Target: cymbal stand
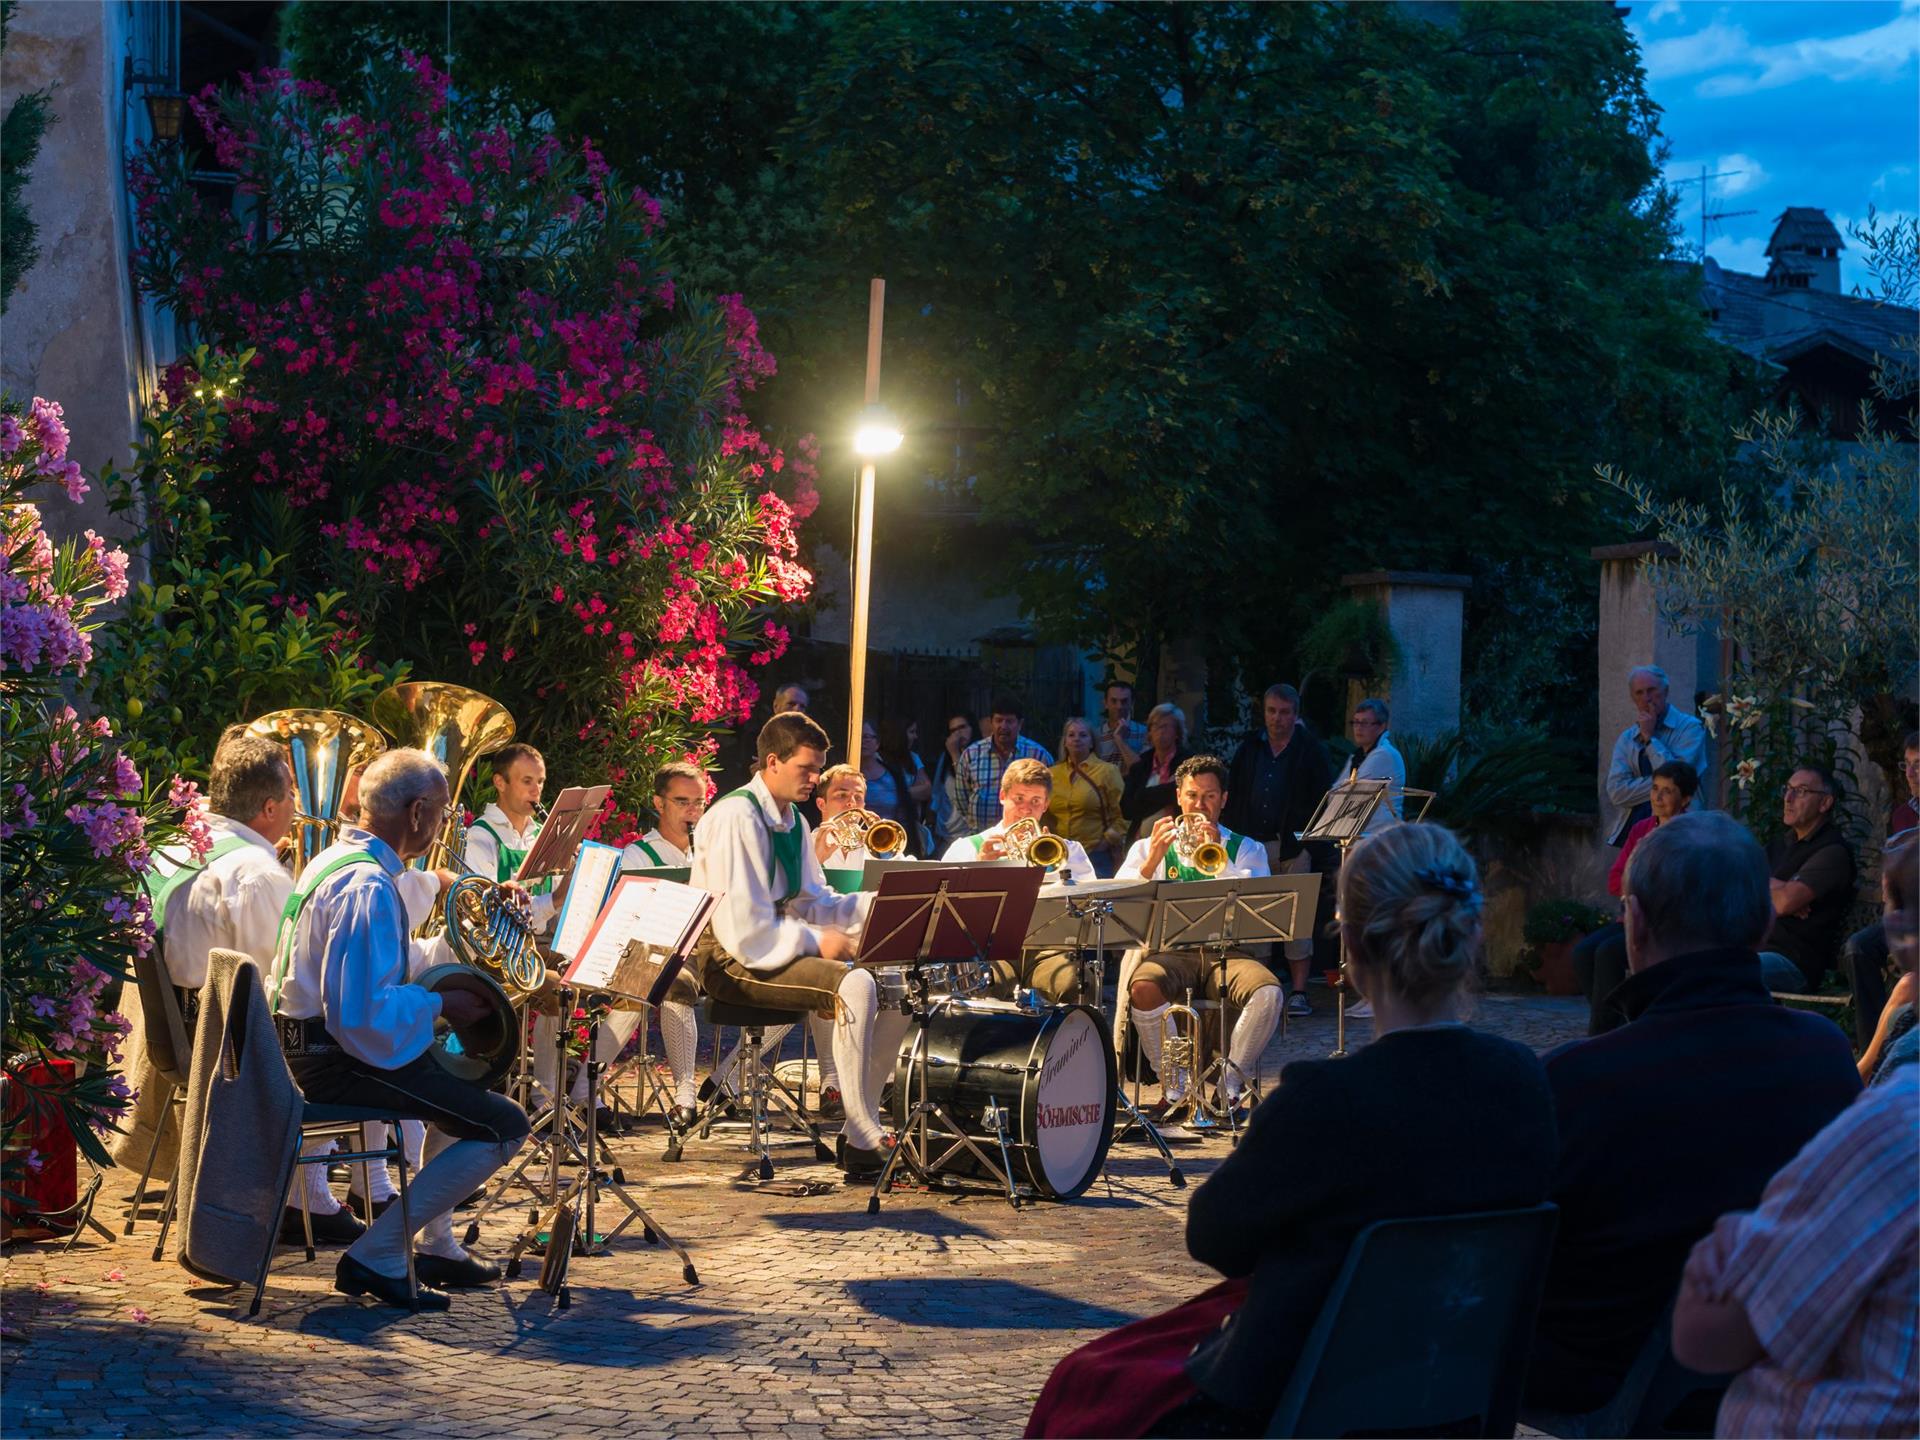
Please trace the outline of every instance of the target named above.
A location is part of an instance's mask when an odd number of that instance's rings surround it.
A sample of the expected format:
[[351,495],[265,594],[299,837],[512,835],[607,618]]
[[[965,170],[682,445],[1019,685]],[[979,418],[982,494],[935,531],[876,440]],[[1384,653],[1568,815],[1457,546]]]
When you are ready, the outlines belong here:
[[[1081,952],[1088,948],[1085,942],[1090,929],[1094,956],[1090,964],[1091,984],[1082,986],[1083,995],[1091,991],[1095,1010],[1107,1021],[1110,1040],[1114,1021],[1106,1014],[1104,994],[1105,926],[1114,909],[1111,902],[1096,896],[1085,900],[1069,899],[1066,903],[1068,913],[1081,923]],[[1113,1103],[1127,1118],[1115,1135],[1116,1140],[1124,1138],[1136,1127],[1157,1150],[1168,1169],[1168,1180],[1176,1188],[1185,1188],[1185,1178],[1161,1132],[1126,1093],[1124,1081],[1117,1068]]]

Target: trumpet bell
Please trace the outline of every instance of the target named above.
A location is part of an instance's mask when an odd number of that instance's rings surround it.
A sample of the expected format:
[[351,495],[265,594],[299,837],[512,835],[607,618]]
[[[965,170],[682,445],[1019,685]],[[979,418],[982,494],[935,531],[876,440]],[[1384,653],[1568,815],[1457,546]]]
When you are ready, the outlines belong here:
[[869,853],[878,858],[889,858],[904,852],[907,842],[907,835],[903,826],[890,819],[878,818],[866,828],[864,836],[865,846]]
[[1068,852],[1066,844],[1061,838],[1050,833],[1044,833],[1034,839],[1027,848],[1025,857],[1028,864],[1051,870],[1066,862]]
[[278,742],[287,748],[296,791],[296,839],[293,870],[297,878],[304,864],[334,839],[338,830],[341,805],[349,773],[385,751],[388,742],[373,725],[343,712],[320,708],[291,708],[266,714],[250,722],[248,732]]
[[1226,867],[1228,857],[1224,846],[1216,842],[1204,842],[1195,848],[1191,862],[1192,868],[1210,876],[1217,875]]

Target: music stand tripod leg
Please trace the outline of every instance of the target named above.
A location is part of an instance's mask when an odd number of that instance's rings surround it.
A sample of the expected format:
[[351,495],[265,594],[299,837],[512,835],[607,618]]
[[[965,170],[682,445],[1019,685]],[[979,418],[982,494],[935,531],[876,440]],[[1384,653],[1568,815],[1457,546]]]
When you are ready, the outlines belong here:
[[[1136,1126],[1159,1153],[1168,1168],[1168,1180],[1176,1188],[1185,1188],[1185,1178],[1165,1139],[1158,1129],[1138,1108],[1138,1072],[1136,1066],[1134,1099],[1130,1100],[1126,1092],[1125,1078],[1116,1066],[1113,1102],[1128,1117],[1125,1125],[1116,1127],[1115,1140],[1125,1138]],[[1109,1021],[1110,1034],[1115,1021],[1105,1014],[1104,973],[1104,926],[1106,915],[1111,912],[1111,902],[1096,900],[1090,902],[1089,911],[1093,932],[1092,982],[1090,987],[1083,984],[1083,993],[1092,993],[1095,1011]],[[1106,1174],[1112,1151],[1109,1147],[1109,1161],[1103,1161],[1101,1173]]]

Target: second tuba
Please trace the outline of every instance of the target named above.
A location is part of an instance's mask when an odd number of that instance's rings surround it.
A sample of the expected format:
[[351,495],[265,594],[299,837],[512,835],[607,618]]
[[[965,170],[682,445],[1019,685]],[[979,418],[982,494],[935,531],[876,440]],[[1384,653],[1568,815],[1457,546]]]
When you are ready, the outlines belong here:
[[270,712],[250,722],[248,731],[286,746],[295,786],[293,873],[297,881],[307,861],[337,838],[342,798],[350,771],[381,755],[388,743],[375,727],[345,712],[319,708],[294,708]]

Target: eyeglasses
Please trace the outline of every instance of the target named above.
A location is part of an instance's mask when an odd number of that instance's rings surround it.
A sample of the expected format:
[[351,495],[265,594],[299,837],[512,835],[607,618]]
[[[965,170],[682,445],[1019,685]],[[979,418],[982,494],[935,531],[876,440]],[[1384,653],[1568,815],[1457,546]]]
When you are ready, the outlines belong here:
[[1803,797],[1827,795],[1833,793],[1821,788],[1805,787],[1789,783],[1784,788],[1783,795],[1788,799],[1795,799]]

